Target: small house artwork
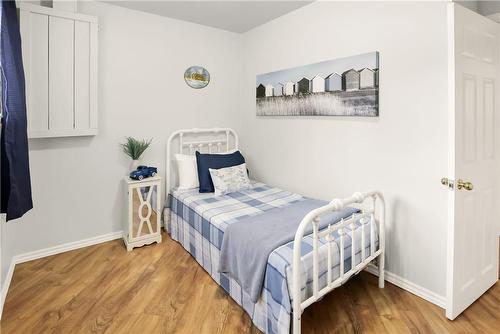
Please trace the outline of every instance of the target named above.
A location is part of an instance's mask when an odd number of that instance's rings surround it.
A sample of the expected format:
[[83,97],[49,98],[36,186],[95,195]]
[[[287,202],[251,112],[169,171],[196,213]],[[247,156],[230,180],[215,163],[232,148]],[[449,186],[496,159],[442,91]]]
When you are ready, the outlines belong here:
[[266,97],[270,97],[273,96],[273,85],[269,84],[265,86],[265,95]]
[[277,83],[274,87],[274,96],[279,97],[277,96],[282,96],[283,94],[284,85],[280,83]]
[[314,93],[325,92],[325,79],[319,75],[316,75],[311,81],[311,92]]
[[360,89],[370,88],[374,88],[375,86],[375,72],[371,69],[367,68],[363,68],[363,69],[359,71],[360,79]]
[[295,83],[293,82],[289,81],[285,83],[284,88],[284,95],[289,96],[294,95],[295,91]]
[[266,96],[265,91],[266,90],[264,85],[263,84],[259,84],[256,89],[256,94],[257,98],[262,98]]
[[353,69],[349,69],[342,74],[343,82],[343,88],[346,92],[347,91],[359,90],[360,86],[360,76],[359,72]]
[[325,78],[325,90],[328,92],[341,91],[342,89],[342,76],[339,74],[334,72],[329,75]]
[[303,78],[297,82],[297,93],[300,94],[307,94],[311,92],[311,80],[305,77]]
[[258,116],[354,116],[375,117],[379,115],[379,86],[378,82],[379,70],[379,52],[372,52],[358,55],[315,63],[258,75],[256,79],[256,108]]

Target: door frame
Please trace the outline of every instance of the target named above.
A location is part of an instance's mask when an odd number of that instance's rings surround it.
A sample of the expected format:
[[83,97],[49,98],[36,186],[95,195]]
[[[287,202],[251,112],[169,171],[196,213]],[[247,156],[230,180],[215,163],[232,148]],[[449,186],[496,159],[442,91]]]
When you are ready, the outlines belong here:
[[[447,34],[448,82],[448,160],[447,177],[455,181],[455,106],[455,81],[456,77],[455,72],[455,16],[454,14],[456,3],[449,3],[447,7]],[[454,190],[445,189],[448,191],[447,207],[448,221],[447,219],[446,256],[446,293],[445,304],[446,316],[451,319],[451,315],[453,306],[453,279],[454,257],[454,235],[455,211]]]

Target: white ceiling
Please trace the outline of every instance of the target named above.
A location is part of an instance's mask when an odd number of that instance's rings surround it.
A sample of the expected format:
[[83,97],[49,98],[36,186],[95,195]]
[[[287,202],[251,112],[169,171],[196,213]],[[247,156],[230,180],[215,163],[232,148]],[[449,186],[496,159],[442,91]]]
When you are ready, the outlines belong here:
[[157,1],[113,1],[109,0],[104,2],[136,10],[173,18],[240,33],[247,31],[312,2],[313,1]]

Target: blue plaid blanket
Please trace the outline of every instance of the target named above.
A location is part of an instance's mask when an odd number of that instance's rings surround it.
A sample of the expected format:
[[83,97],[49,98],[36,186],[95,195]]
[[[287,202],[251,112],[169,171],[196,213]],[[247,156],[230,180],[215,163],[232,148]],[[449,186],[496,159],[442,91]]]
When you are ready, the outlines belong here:
[[[283,207],[305,199],[303,196],[268,186],[262,183],[254,183],[250,189],[215,197],[213,193],[199,193],[197,189],[176,191],[169,197],[171,212],[171,218],[167,225],[167,230],[174,240],[178,241],[228,294],[250,315],[255,326],[265,333],[290,333],[292,308],[291,292],[293,252],[293,241],[278,248],[269,255],[261,296],[255,304],[235,280],[218,272],[220,252],[225,228],[245,217],[259,215],[275,208]],[[302,301],[312,296],[312,236],[305,236],[302,242]],[[319,262],[320,275],[319,284],[320,289],[326,285],[328,247],[321,247],[327,243],[321,239]],[[336,247],[332,247],[332,274],[334,279],[339,276],[340,260],[338,242]],[[357,221],[355,230],[356,264],[361,261],[361,222]],[[347,272],[351,267],[351,241],[348,236],[344,241],[344,267]],[[365,252],[369,255],[370,224],[374,224],[374,230],[376,231],[376,225],[373,220],[365,221]],[[378,237],[376,232],[374,237],[378,243]],[[334,235],[336,241],[339,235]]]

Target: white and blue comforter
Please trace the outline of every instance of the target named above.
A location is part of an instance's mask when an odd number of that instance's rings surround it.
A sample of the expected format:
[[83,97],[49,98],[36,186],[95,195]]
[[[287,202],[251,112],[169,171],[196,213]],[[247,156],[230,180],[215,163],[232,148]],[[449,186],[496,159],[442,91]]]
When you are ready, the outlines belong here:
[[[293,252],[293,241],[279,247],[270,254],[267,264],[261,296],[256,303],[252,302],[250,296],[244,292],[235,280],[218,272],[221,245],[226,227],[248,216],[257,216],[275,208],[283,207],[304,200],[303,196],[268,186],[262,183],[254,183],[251,189],[216,197],[211,193],[199,193],[197,189],[177,191],[170,198],[171,218],[167,225],[167,229],[171,236],[183,246],[227,293],[250,315],[254,324],[265,333],[290,333],[292,307],[291,292]],[[312,295],[312,237],[305,236],[302,243],[302,301]],[[327,247],[320,247],[320,277],[319,284],[322,289],[326,284],[327,262]],[[348,236],[344,241],[345,272],[351,268],[351,241]],[[339,277],[339,254],[338,247],[333,247],[332,273],[334,278]],[[370,225],[373,223],[376,232],[376,224],[371,221],[365,227],[365,251],[369,255]],[[361,245],[361,228],[355,228],[356,245]],[[361,261],[361,249],[356,247],[356,264]],[[378,236],[374,235],[376,242],[378,242]]]

